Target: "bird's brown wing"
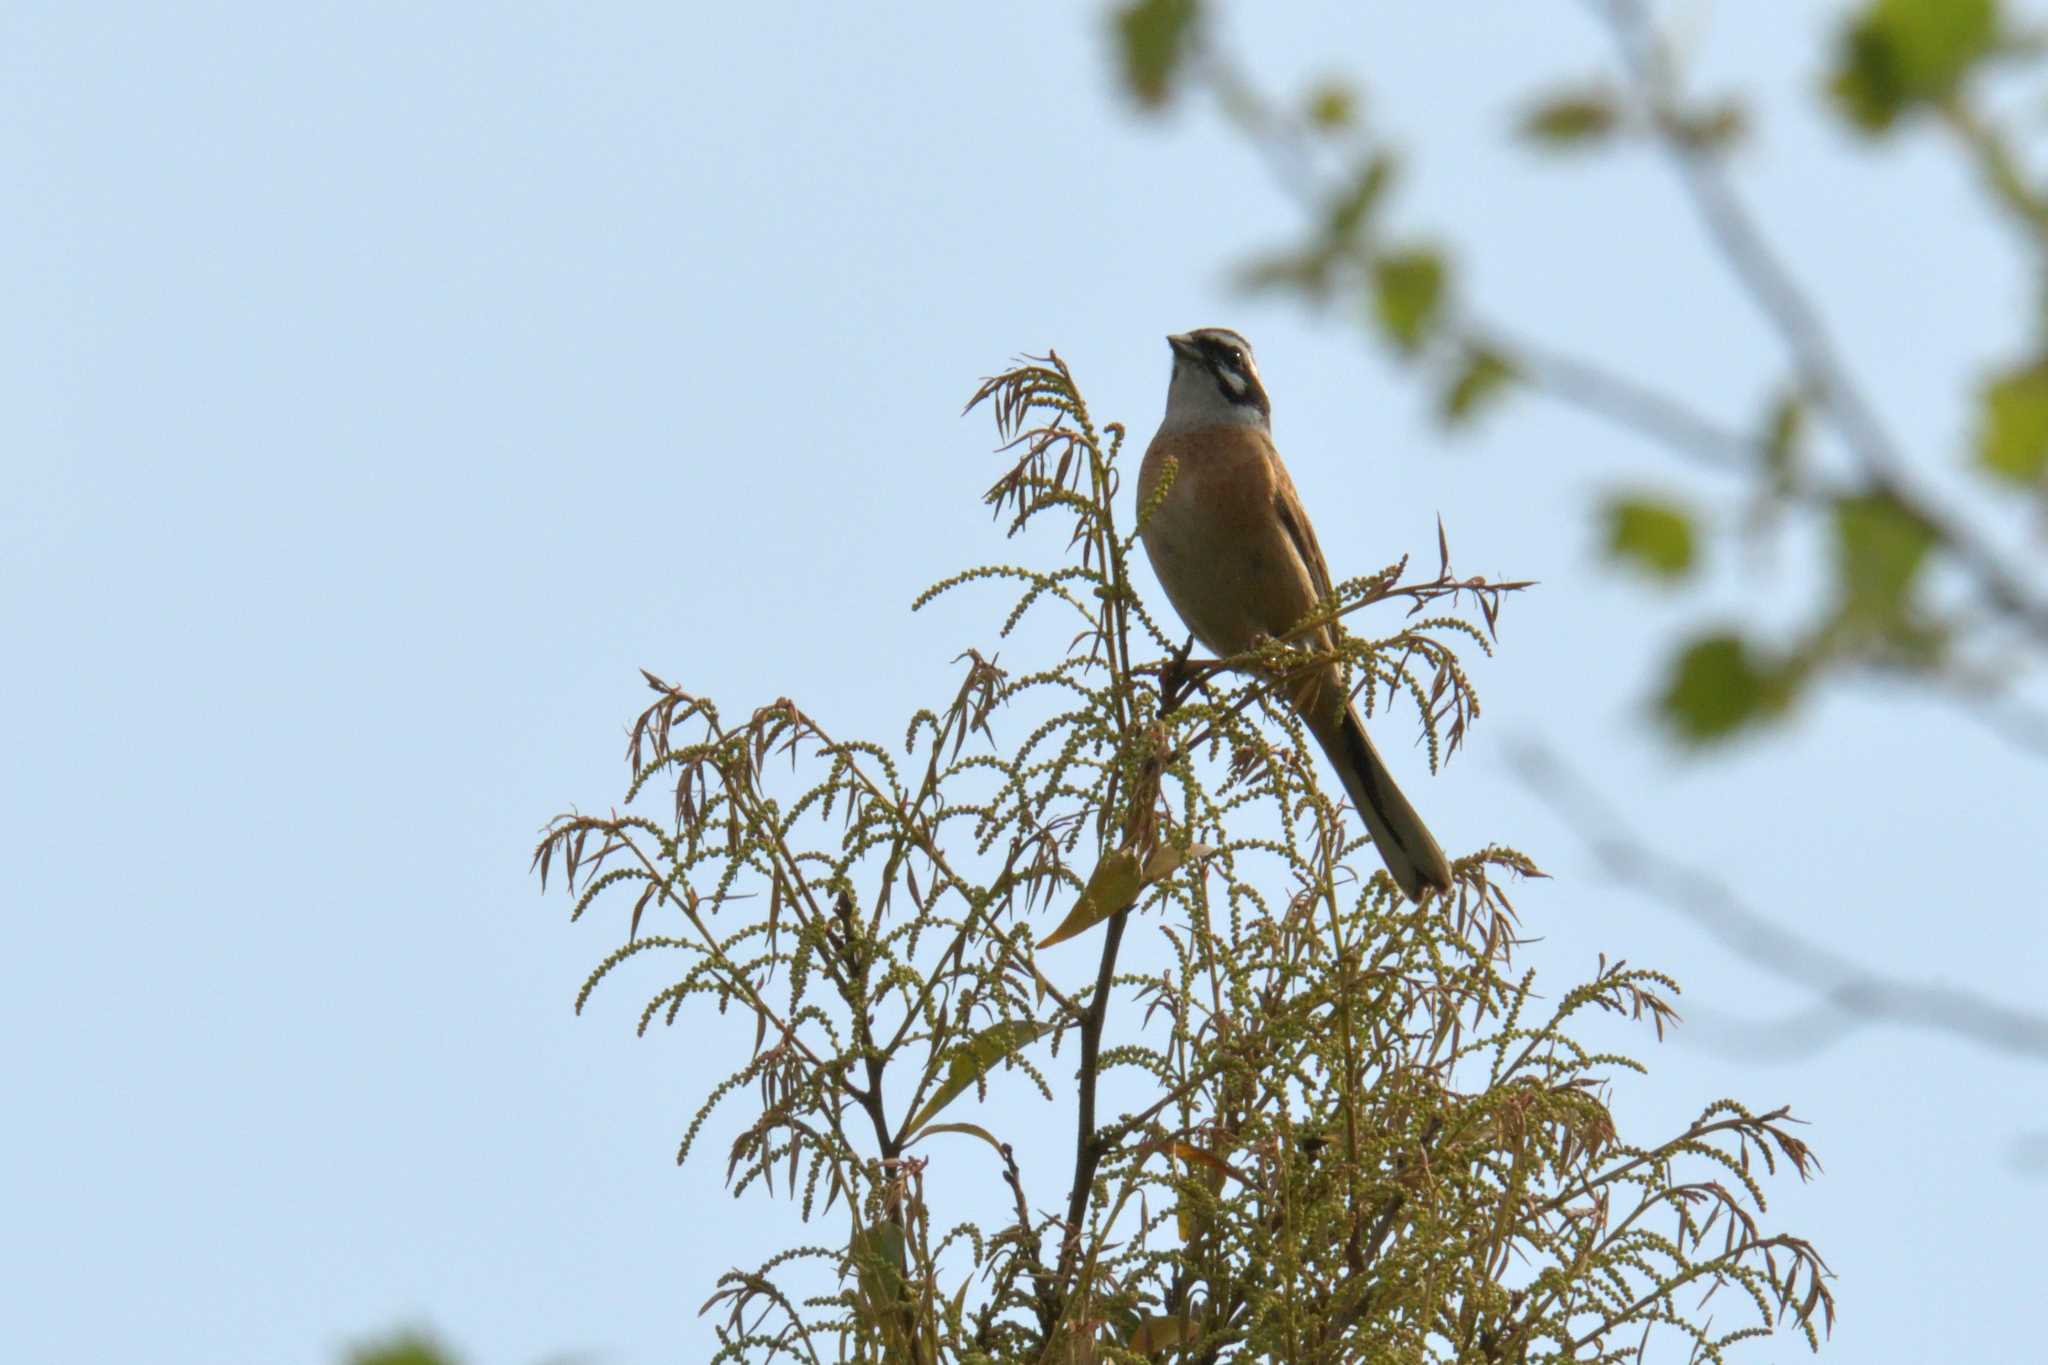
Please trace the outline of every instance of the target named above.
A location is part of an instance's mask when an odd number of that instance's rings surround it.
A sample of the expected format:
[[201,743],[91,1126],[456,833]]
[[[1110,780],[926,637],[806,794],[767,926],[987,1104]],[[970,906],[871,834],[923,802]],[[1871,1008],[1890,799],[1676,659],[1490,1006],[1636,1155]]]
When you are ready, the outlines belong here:
[[[1333,594],[1328,566],[1290,476],[1275,455],[1274,460],[1274,512],[1299,561],[1315,600],[1304,607],[1301,616],[1282,629],[1293,628]],[[1321,738],[1350,715],[1349,698],[1339,681],[1341,675],[1334,667],[1319,671],[1294,691],[1294,703]],[[1341,630],[1333,623],[1325,624],[1299,643],[1317,652],[1333,649],[1342,637]],[[1345,764],[1333,756],[1341,773]],[[1323,739],[1326,749],[1332,740]]]
[[1275,510],[1289,539],[1307,571],[1312,588],[1318,600],[1326,599],[1332,594],[1332,584],[1327,564],[1290,476],[1275,455],[1274,464],[1276,476],[1274,494]]

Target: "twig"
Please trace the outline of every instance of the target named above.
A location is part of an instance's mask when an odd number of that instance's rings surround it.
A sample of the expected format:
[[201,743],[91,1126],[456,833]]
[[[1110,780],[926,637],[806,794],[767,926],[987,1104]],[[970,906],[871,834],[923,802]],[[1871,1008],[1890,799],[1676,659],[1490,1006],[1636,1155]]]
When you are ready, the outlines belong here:
[[1744,904],[1720,879],[1663,855],[1641,841],[1587,783],[1544,746],[1525,741],[1512,747],[1509,759],[1524,784],[1547,800],[1615,879],[1650,894],[1696,921],[1731,951],[1774,974],[1822,994],[1824,1008],[1854,1023],[1892,1023],[1949,1034],[2032,1060],[2048,1062],[2048,1016],[2001,1005],[1953,988],[1917,984],[1877,975],[1839,953],[1780,927],[1775,919]]
[[1964,713],[2016,748],[2025,750],[2037,757],[2048,757],[2048,715],[2010,695],[1993,681],[1982,679],[1958,678],[1943,690],[1963,709]]
[[1976,581],[1989,599],[2039,639],[2048,642],[2048,602],[2036,597],[2024,574],[2007,565],[1987,541],[1939,507],[1930,492],[1917,484],[1897,443],[1849,373],[1822,318],[1740,203],[1714,155],[1695,140],[1675,135],[1669,63],[1641,0],[1588,0],[1608,21],[1629,73],[1653,116],[1660,143],[1678,171],[1680,182],[1727,265],[1781,337],[1806,388],[1834,414],[1843,438],[1875,490],[1889,496],[1903,511],[1941,542]]
[[1074,1177],[1067,1210],[1066,1229],[1059,1260],[1057,1282],[1066,1287],[1078,1259],[1085,1214],[1094,1173],[1103,1153],[1103,1143],[1094,1126],[1100,1046],[1120,943],[1130,912],[1127,908],[1112,916],[1107,926],[1095,990],[1082,1023],[1079,1065],[1079,1090]]
[[1512,357],[1520,379],[1532,388],[1573,407],[1637,431],[1698,464],[1722,473],[1749,473],[1763,467],[1763,442],[1702,414],[1676,398],[1592,362],[1532,343],[1493,324],[1467,321],[1460,330],[1468,345]]

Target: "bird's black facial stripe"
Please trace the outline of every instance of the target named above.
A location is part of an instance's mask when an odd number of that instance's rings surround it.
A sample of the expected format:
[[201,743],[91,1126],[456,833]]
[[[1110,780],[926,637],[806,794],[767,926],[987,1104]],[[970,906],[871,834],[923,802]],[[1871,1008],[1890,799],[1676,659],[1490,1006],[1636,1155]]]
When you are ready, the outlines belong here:
[[1219,334],[1200,334],[1196,340],[1200,353],[1226,399],[1235,406],[1253,407],[1262,413],[1270,413],[1269,402],[1252,369],[1246,351],[1236,339]]

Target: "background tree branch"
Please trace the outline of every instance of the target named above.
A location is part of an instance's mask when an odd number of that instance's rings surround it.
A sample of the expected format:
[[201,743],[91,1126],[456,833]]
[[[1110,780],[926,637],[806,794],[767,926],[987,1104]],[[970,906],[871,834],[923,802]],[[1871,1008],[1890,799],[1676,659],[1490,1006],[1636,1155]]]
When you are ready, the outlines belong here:
[[1975,992],[1902,980],[1874,972],[1846,955],[1785,928],[1790,916],[1755,909],[1722,879],[1657,850],[1551,748],[1525,739],[1510,746],[1508,757],[1515,773],[1580,839],[1607,875],[1689,918],[1723,946],[1759,968],[1821,997],[1817,1004],[1769,1027],[1797,1035],[1838,1037],[1849,1026],[1890,1023],[1937,1032],[2032,1061],[2048,1061],[2048,1015],[1994,1003]]

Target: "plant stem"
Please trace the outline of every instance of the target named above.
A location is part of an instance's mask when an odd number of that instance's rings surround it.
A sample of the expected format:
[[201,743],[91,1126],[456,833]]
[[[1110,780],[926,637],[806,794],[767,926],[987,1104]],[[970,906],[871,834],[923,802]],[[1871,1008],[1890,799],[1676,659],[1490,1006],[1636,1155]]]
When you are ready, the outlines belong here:
[[1064,1287],[1078,1262],[1082,1226],[1094,1175],[1104,1150],[1094,1126],[1100,1045],[1120,943],[1130,911],[1125,908],[1108,921],[1095,989],[1082,1022],[1078,1114],[1074,1175],[1066,1217],[1067,1231],[1061,1250],[1058,1279]]

